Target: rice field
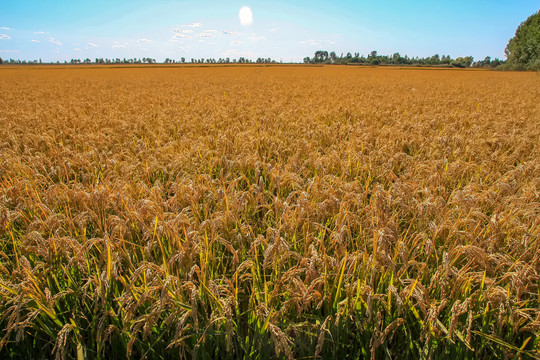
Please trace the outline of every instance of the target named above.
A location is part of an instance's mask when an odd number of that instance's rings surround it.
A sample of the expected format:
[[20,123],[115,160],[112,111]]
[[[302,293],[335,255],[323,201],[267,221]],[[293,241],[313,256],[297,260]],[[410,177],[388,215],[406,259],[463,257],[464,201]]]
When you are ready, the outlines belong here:
[[0,358],[5,359],[230,359],[421,358],[425,359],[540,358],[540,77],[535,73],[330,66],[130,67],[83,66],[17,67],[0,67]]

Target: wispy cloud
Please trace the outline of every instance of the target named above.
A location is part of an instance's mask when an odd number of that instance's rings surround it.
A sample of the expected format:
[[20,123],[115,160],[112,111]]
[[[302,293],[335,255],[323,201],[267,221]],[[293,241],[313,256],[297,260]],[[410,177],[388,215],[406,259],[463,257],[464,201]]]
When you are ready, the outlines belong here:
[[172,35],[171,41],[176,41],[180,40],[189,39],[191,38],[191,36],[180,33],[179,33]]
[[54,38],[49,38],[48,41],[52,44],[58,46],[62,46],[62,43],[56,39]]
[[196,35],[198,37],[204,38],[208,38],[213,36],[214,35],[208,32],[203,32]]
[[198,22],[194,23],[181,25],[181,27],[202,27],[203,24]]
[[301,44],[305,45],[309,45],[318,46],[319,45],[319,41],[312,39],[308,39],[310,40],[302,40],[298,42]]
[[99,47],[99,45],[91,42],[88,42],[87,45],[89,47],[95,48]]
[[0,30],[14,30],[14,28],[4,27],[0,27]]
[[33,39],[29,41],[31,41],[31,42],[35,43],[39,43],[41,41]]
[[18,53],[21,51],[19,50],[0,50],[0,52],[11,53]]
[[45,34],[45,32],[41,31],[35,31],[34,34]]
[[223,34],[228,35],[241,35],[241,33],[239,32],[233,31],[223,30]]
[[5,34],[0,34],[0,39],[4,39],[7,40],[11,39],[11,37]]
[[141,43],[145,43],[152,42],[154,41],[145,38],[141,38],[141,39],[136,40]]
[[242,44],[242,42],[237,40],[234,40],[230,42],[231,47],[232,46],[236,46]]
[[301,44],[311,46],[324,46],[331,45],[335,44],[335,41],[329,40],[320,40],[310,39],[308,40],[302,40],[298,42]]
[[194,32],[194,30],[181,28],[182,27],[176,27],[178,28],[173,28],[172,31],[173,32],[185,34],[190,34]]
[[116,41],[114,42],[116,44],[112,45],[112,48],[115,49],[125,48],[127,47],[127,43],[123,43]]
[[253,41],[257,41],[264,40],[265,38],[265,36],[257,36],[254,34],[252,34],[249,38],[249,40]]

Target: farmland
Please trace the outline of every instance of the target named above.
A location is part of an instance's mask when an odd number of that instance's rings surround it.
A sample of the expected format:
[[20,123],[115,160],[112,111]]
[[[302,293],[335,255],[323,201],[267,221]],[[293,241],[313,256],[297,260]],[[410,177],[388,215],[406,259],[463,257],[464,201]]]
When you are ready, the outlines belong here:
[[0,358],[262,358],[445,358],[540,357],[540,78],[536,73],[325,66],[151,67],[5,67],[0,70]]

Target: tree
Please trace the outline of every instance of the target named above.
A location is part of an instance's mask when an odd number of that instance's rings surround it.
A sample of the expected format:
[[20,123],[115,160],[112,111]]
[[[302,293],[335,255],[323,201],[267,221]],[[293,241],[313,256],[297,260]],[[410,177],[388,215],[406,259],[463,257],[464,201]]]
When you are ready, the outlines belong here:
[[462,68],[466,68],[471,66],[473,62],[474,58],[472,56],[468,56],[466,57],[459,57],[453,61],[451,63],[452,66]]
[[371,65],[379,65],[381,62],[380,58],[379,60],[378,52],[374,50],[368,55],[368,59]]
[[333,51],[331,52],[330,52],[329,56],[330,58],[332,63],[335,63],[337,60],[337,56],[335,52]]
[[491,68],[495,68],[504,63],[502,62],[504,61],[499,60],[501,59],[495,58],[493,61],[492,59],[489,65]]
[[540,70],[540,11],[533,14],[517,27],[514,38],[510,39],[506,47],[505,51],[509,64],[515,67],[531,70]]
[[3,64],[3,60],[0,56],[0,64]]
[[327,61],[329,56],[328,51],[325,51],[319,50],[315,52],[314,59],[313,59],[315,63],[325,62]]

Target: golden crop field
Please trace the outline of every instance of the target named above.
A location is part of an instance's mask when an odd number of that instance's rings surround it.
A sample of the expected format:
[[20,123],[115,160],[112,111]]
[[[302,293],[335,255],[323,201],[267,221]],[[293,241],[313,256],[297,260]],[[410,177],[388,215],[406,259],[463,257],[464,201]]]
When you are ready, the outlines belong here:
[[156,359],[197,358],[435,358],[540,358],[540,77],[535,73],[329,66],[147,67],[4,67],[0,69],[0,358]]

